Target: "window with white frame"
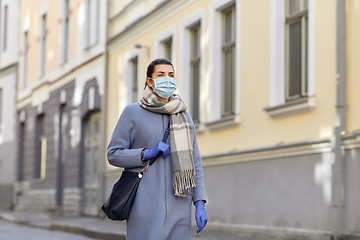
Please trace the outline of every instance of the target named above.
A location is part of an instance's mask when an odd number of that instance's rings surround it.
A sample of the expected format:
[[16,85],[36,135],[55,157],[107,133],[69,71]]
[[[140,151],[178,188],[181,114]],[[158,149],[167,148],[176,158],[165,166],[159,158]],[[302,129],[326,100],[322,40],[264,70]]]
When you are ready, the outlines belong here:
[[172,61],[172,38],[173,37],[169,38],[163,41],[162,43],[164,50],[164,57],[169,60]]
[[69,0],[65,0],[64,3],[64,29],[63,38],[64,48],[63,46],[64,61],[67,61],[68,57],[69,39]]
[[39,76],[43,76],[45,74],[46,62],[46,24],[46,14],[44,14],[41,19],[41,27],[40,32],[41,30],[40,41],[40,64],[40,71]]
[[176,53],[175,49],[176,45],[176,26],[174,25],[170,27],[157,34],[156,35],[154,39],[154,52],[155,58],[165,58],[169,60],[173,63],[174,66],[176,66]]
[[315,25],[314,10],[315,0],[271,0],[270,29],[270,85],[269,106],[263,109],[273,118],[280,118],[311,111],[316,104],[314,80],[314,35]]
[[25,32],[24,35],[23,44],[24,42],[23,49],[23,68],[22,85],[21,83],[22,88],[25,88],[27,84],[28,65],[28,32]]
[[286,100],[288,101],[308,96],[308,81],[307,77],[308,73],[307,67],[308,61],[308,0],[286,0]]
[[211,131],[215,131],[236,126],[240,123],[240,48],[240,13],[240,0],[213,0],[210,4],[210,9],[209,20],[210,25],[209,54],[209,68],[210,80],[209,98],[207,106],[208,110],[208,121],[206,125]]
[[131,71],[132,91],[132,103],[134,103],[138,101],[138,58],[136,55],[136,57],[130,60]]
[[84,38],[85,40],[84,45],[84,49],[88,49],[89,48],[98,42],[99,36],[99,8],[100,8],[99,4],[99,0],[86,0],[85,3],[85,27],[84,25],[85,34]]
[[200,24],[197,24],[190,29],[191,35],[191,47],[190,51],[191,79],[191,83],[190,87],[191,93],[190,95],[191,113],[194,123],[200,123],[200,88],[201,66],[201,45],[200,47],[201,37]]
[[8,6],[5,6],[4,9],[4,25],[3,46],[3,48],[4,52],[7,48],[7,37],[8,25],[7,27],[8,23]]
[[222,100],[222,116],[225,117],[234,114],[234,107],[235,71],[235,28],[236,30],[235,21],[235,6],[231,7],[223,11],[223,28],[222,32],[223,36],[222,47]]
[[60,55],[59,53],[60,59],[60,64],[61,64],[65,63],[68,59],[69,45],[69,24],[70,18],[69,14],[70,8],[70,0],[62,0],[61,3],[61,7],[62,11],[61,18],[60,37],[61,41],[59,41],[60,43]]

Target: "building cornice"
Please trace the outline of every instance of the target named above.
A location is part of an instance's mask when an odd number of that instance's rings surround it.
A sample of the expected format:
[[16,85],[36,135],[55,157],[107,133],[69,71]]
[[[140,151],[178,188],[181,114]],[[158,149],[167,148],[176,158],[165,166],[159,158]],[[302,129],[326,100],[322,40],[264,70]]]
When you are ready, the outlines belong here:
[[[135,39],[146,32],[153,27],[165,21],[163,20],[169,18],[178,12],[185,8],[196,0],[166,0],[161,3],[159,7],[154,10],[130,25],[124,30],[115,36],[109,39],[107,43],[108,43],[107,47],[110,54],[116,51],[121,48],[127,44],[132,40]],[[157,14],[161,11],[161,12],[165,14]]]
[[[236,164],[236,163],[275,159],[308,155],[315,154],[328,153],[333,151],[333,144],[330,137],[329,138],[311,139],[303,141],[284,143],[256,148],[225,152],[211,155],[202,156],[204,167],[218,166],[230,164]],[[360,130],[359,130],[343,135],[343,144],[342,149],[347,150],[360,149]]]
[[[127,26],[124,30],[108,40],[108,44],[110,44],[118,38],[120,37],[138,25],[142,23],[145,19],[150,17],[157,12],[163,10],[163,6],[164,7],[169,3],[173,3],[177,1],[175,0],[165,0],[159,4],[156,8],[144,16],[140,17],[139,19]],[[113,17],[107,21],[112,22],[121,15],[126,12],[129,7],[137,1],[134,1],[128,5],[121,11]]]

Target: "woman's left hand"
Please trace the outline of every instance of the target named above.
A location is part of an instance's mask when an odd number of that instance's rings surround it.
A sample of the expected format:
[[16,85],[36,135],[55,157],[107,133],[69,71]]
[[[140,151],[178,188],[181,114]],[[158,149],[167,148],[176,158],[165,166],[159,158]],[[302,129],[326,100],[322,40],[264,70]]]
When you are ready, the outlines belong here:
[[195,215],[196,221],[198,228],[197,233],[198,233],[206,226],[208,218],[205,210],[205,202],[201,200],[195,202],[196,210]]

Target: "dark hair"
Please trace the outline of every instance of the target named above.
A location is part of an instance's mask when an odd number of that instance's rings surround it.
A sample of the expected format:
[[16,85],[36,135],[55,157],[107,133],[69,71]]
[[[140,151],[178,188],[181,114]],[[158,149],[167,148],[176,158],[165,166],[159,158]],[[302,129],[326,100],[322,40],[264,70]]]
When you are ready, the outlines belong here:
[[[154,60],[148,65],[146,75],[147,77],[152,78],[152,74],[154,73],[154,69],[156,65],[171,65],[174,69],[174,67],[170,60],[163,58],[158,58]],[[145,83],[144,90],[147,86],[147,82],[145,79]]]

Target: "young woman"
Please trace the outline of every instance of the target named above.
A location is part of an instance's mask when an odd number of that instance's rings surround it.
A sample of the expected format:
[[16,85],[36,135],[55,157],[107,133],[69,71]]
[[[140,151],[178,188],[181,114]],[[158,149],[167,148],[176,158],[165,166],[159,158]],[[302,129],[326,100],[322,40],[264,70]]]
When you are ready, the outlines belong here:
[[[204,228],[207,222],[205,207],[206,198],[203,175],[202,162],[197,143],[195,127],[185,105],[179,95],[173,94],[176,88],[175,73],[172,63],[168,60],[159,58],[152,61],[148,66],[144,93],[139,102],[128,105],[122,113],[113,132],[107,151],[108,160],[111,165],[125,168],[132,171],[139,171],[146,165],[147,161],[161,152],[160,156],[149,168],[141,180],[133,206],[127,222],[127,240],[134,240],[145,239],[150,240],[168,240],[191,239],[191,206],[193,202],[196,207],[195,216],[199,232]],[[170,133],[166,144],[161,141],[170,121]]]

